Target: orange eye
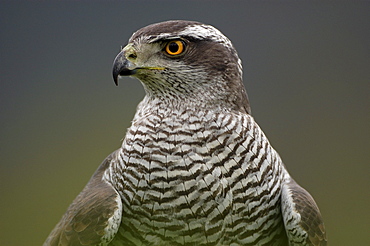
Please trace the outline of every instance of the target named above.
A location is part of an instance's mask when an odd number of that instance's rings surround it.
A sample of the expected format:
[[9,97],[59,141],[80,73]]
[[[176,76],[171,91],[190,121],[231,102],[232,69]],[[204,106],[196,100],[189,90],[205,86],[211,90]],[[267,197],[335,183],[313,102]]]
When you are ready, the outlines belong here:
[[179,40],[176,40],[168,42],[165,48],[166,53],[170,55],[177,55],[181,54],[184,50],[185,46],[184,42]]

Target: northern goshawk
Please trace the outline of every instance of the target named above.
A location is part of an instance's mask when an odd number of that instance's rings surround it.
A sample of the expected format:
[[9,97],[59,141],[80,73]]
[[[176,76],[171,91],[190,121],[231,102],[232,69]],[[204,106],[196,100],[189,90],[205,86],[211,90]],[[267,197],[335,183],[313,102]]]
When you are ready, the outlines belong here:
[[83,190],[73,202],[47,239],[44,245],[235,245],[326,245],[326,233],[320,212],[311,195],[292,179],[281,159],[251,115],[248,98],[242,82],[242,69],[241,62],[230,40],[214,27],[193,21],[168,21],[144,27],[133,34],[128,43],[116,57],[113,66],[113,76],[116,83],[119,76],[131,76],[140,80],[147,94],[138,106],[131,126],[128,130],[121,147],[106,158]]

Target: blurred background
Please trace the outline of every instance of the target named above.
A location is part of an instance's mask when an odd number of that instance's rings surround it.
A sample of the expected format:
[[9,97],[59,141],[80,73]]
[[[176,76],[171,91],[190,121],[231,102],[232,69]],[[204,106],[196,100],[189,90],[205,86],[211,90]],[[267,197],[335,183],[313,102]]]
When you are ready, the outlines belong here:
[[64,2],[54,1],[0,2],[0,238],[0,246],[41,245],[67,208],[106,156],[119,147],[135,111],[137,103],[143,98],[144,92],[138,80],[121,78],[119,88],[114,85],[111,74],[112,61],[134,31],[149,24],[172,19],[195,20],[214,25],[231,39],[238,51],[244,66],[244,81],[250,98],[253,115],[283,159],[293,177],[313,195],[320,208],[327,228],[330,245],[370,245],[370,167],[370,124],[370,2],[300,1],[261,1],[72,1]]

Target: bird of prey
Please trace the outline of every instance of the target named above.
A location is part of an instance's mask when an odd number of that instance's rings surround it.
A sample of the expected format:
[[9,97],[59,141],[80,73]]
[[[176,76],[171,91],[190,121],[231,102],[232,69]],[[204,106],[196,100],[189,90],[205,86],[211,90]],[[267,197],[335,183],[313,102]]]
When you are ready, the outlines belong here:
[[242,80],[242,67],[237,52],[228,38],[212,26],[192,21],[167,21],[144,27],[133,34],[128,43],[115,58],[113,66],[113,75],[116,85],[119,76],[130,76],[140,80],[146,92],[144,99],[139,104],[131,126],[127,132],[121,147],[106,158],[94,174],[86,186],[73,202],[47,239],[44,245],[129,245],[277,245],[281,246],[306,245],[327,245],[326,233],[319,209],[310,194],[296,183],[289,174],[281,159],[251,115],[250,105]]

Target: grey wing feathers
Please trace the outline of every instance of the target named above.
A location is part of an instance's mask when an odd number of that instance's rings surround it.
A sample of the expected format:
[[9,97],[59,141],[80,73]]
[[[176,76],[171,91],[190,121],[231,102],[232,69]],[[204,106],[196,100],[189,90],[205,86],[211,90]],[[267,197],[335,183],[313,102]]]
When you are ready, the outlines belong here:
[[113,187],[102,179],[104,172],[116,155],[117,151],[106,158],[92,177],[86,186],[69,207],[59,223],[56,226],[44,243],[44,246],[81,245],[106,245],[112,240],[119,227],[121,216],[121,201],[119,195]]
[[291,178],[290,182],[284,183],[282,191],[282,210],[285,227],[290,246],[296,245],[319,246],[323,246],[327,245],[326,231],[324,225],[319,209],[311,195],[306,190],[301,187]]

